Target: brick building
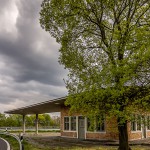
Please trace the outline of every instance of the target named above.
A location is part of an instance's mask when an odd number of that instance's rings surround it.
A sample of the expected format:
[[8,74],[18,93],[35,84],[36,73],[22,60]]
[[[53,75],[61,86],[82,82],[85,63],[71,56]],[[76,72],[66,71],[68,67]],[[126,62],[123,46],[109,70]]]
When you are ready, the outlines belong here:
[[[98,116],[95,118],[95,122],[94,127],[91,128],[91,122],[89,118],[83,116],[79,113],[77,114],[69,115],[69,107],[66,107],[64,104],[66,97],[62,97],[62,98],[51,100],[33,105],[12,110],[6,112],[6,113],[13,114],[19,114],[23,115],[23,131],[25,134],[25,116],[29,114],[36,114],[36,132],[38,135],[38,114],[56,112],[60,112],[61,118],[60,131],[61,129],[61,136],[73,138],[84,139],[111,140],[118,140],[118,137],[117,122],[115,118],[109,119],[105,116]],[[146,138],[150,137],[150,116],[145,116],[135,115],[135,118],[139,118],[136,120],[138,121],[134,120],[132,122],[128,122],[128,130],[129,140],[133,140]],[[100,120],[102,121],[100,122],[98,121],[99,117],[104,118]],[[143,122],[142,119],[146,123],[141,123]]]

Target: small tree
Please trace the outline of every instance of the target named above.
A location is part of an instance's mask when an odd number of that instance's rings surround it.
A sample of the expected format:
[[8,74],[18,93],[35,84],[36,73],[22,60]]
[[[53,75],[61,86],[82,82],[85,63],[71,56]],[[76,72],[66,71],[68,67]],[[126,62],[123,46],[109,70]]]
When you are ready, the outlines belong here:
[[26,123],[27,128],[28,127],[30,127],[34,126],[34,122],[35,118],[34,116],[34,121],[32,115],[26,115],[25,119]]
[[6,122],[5,123],[7,124],[4,124],[8,127],[15,127],[19,126],[18,117],[18,115],[12,114],[13,115],[8,115],[10,116],[6,117]]
[[0,127],[4,127],[5,126],[6,118],[5,114],[0,113]]
[[44,118],[45,118],[44,125],[47,126],[53,126],[54,122],[49,114],[43,114]]
[[137,109],[142,111],[144,109],[149,111],[150,97],[150,91],[149,87],[150,83],[150,39],[149,41],[150,33],[150,0],[44,0],[42,4],[42,9],[40,13],[40,22],[42,27],[47,31],[61,44],[59,61],[69,70],[68,79],[66,83],[69,92],[69,96],[66,103],[71,106],[71,111],[78,111],[78,110],[87,115],[95,115],[104,113],[110,116],[116,116],[118,124],[119,138],[119,150],[129,150],[127,127],[127,123],[129,119],[129,115],[132,112],[136,112]]

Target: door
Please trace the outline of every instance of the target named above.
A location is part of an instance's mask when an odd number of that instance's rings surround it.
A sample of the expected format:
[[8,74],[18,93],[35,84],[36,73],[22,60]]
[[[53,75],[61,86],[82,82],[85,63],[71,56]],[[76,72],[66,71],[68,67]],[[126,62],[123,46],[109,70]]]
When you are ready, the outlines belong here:
[[85,139],[85,118],[83,116],[79,116],[78,119],[78,138],[81,139]]

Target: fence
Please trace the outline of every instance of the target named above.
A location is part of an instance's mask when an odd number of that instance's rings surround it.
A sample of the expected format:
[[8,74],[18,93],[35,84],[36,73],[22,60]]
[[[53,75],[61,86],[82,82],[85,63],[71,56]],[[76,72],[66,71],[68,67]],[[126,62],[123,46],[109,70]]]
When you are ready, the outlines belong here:
[[[7,131],[12,132],[18,132],[16,131],[21,132],[22,132],[22,127],[0,127],[0,131],[7,132]],[[46,127],[47,126],[43,127],[38,127],[39,132],[40,131],[44,131],[42,132],[47,131],[60,131],[60,127],[56,126],[50,126]],[[35,131],[35,127],[26,127],[26,129],[24,130],[29,131]]]

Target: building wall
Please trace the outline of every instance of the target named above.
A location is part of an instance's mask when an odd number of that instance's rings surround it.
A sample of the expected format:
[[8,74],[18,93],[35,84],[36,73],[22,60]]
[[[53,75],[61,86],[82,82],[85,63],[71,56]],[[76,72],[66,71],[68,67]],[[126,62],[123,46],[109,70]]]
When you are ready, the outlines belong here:
[[147,137],[150,137],[150,130],[148,130],[147,133]]
[[86,138],[89,139],[100,139],[98,140],[103,139],[112,140],[112,139],[114,140],[118,140],[118,133],[117,126],[117,122],[115,118],[109,119],[106,117],[105,126],[105,131],[103,132],[88,132],[87,130],[86,134]]
[[[119,136],[118,135],[117,120],[114,118],[110,119],[109,117],[109,119],[106,117],[105,129],[107,129],[103,132],[91,132],[86,130],[86,126],[85,129],[85,138],[88,139],[95,139],[99,140],[102,139],[106,140],[104,139],[111,140],[118,140]],[[69,137],[74,138],[78,138],[78,134],[77,132],[79,131],[75,130],[77,131],[64,131],[64,118],[65,116],[69,116],[69,107],[63,106],[61,110],[61,136]],[[131,122],[128,122],[128,132],[129,138],[128,136],[129,140],[143,139],[142,138],[143,134],[142,132],[142,128],[141,131],[131,131]],[[150,130],[147,130],[146,133],[146,137],[150,137]],[[82,116],[78,113],[70,115],[71,116]]]
[[142,139],[142,128],[141,131],[131,131],[131,122],[128,122],[128,136],[129,140]]
[[129,140],[131,140],[142,139],[142,132],[140,131],[133,131],[129,133]]
[[[117,126],[116,119],[112,118],[113,119],[107,119],[106,117],[105,129],[107,129],[103,132],[96,132],[84,131],[86,132],[85,138],[88,139],[108,139],[112,140],[110,139],[116,140],[118,139],[118,135]],[[65,136],[75,138],[77,138],[78,133],[77,132],[79,131],[64,131],[64,118],[65,116],[69,116],[69,108],[64,106],[63,106],[61,110],[61,136]],[[78,113],[70,115],[71,116],[81,116],[79,115],[81,114]],[[86,124],[85,126],[85,130],[86,130]]]
[[66,116],[70,116],[69,113],[69,107],[63,106],[62,105],[61,112],[61,117],[60,126],[61,132],[61,136],[69,137],[73,138],[77,138],[77,132],[75,131],[64,131],[64,117]]
[[[128,126],[129,140],[133,140],[146,138],[150,137],[150,130],[147,129],[146,125],[142,124],[141,125],[141,130],[140,131],[136,130],[137,131],[131,131],[131,121],[130,123],[129,121]],[[144,130],[143,128],[144,126]]]

